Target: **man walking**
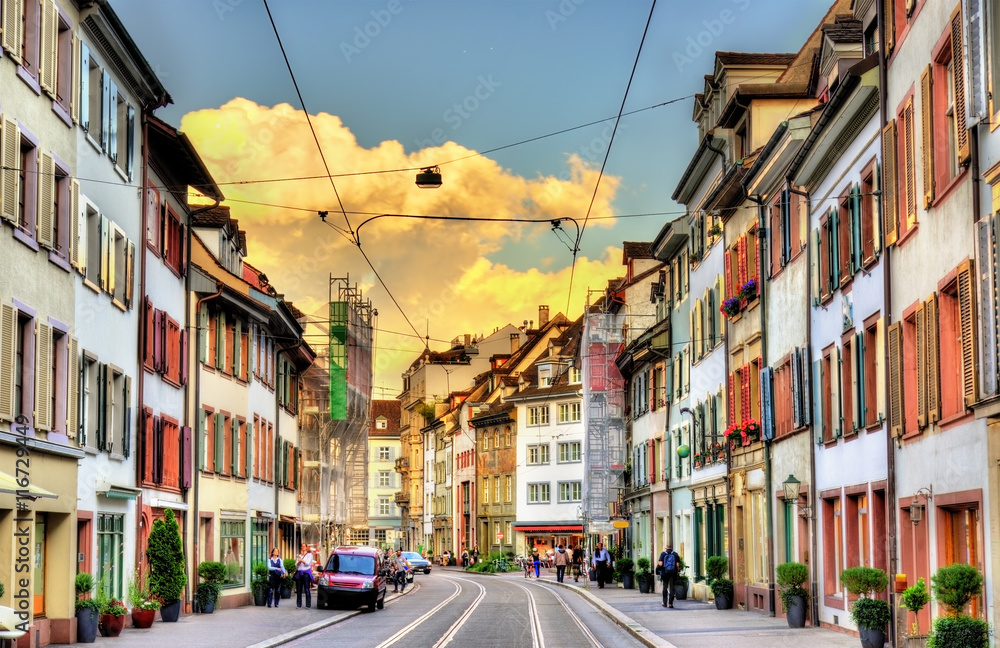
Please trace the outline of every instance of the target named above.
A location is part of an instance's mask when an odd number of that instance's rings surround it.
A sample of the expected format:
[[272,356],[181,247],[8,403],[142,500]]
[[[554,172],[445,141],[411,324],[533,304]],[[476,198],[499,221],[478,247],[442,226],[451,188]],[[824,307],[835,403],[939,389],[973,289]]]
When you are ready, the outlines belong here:
[[598,587],[603,590],[607,573],[611,561],[611,557],[608,551],[604,548],[603,543],[598,543],[597,547],[592,560],[592,564],[595,570]]
[[670,543],[668,543],[665,549],[661,554],[657,564],[656,571],[660,576],[662,583],[663,590],[662,597],[662,607],[674,608],[674,588],[676,581],[680,559],[679,555],[673,551]]
[[565,550],[564,545],[560,544],[556,550],[554,556],[554,563],[556,570],[557,582],[563,583],[567,565],[570,559],[570,555]]
[[403,557],[401,549],[398,549],[392,563],[395,572],[394,577],[394,592],[404,592],[406,585],[406,577],[408,566],[408,561]]

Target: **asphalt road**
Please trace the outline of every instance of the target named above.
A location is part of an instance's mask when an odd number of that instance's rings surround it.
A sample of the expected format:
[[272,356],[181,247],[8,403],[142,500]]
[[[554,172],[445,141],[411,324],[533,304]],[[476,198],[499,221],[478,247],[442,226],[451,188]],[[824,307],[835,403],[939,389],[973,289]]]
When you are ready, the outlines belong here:
[[643,645],[599,611],[584,598],[544,581],[503,578],[453,571],[438,570],[429,575],[417,575],[414,584],[408,586],[406,595],[389,599],[384,609],[357,615],[286,644],[290,648],[353,646],[363,645],[376,648],[403,647],[442,647],[446,645],[507,648],[516,647],[573,648],[605,646],[628,648]]

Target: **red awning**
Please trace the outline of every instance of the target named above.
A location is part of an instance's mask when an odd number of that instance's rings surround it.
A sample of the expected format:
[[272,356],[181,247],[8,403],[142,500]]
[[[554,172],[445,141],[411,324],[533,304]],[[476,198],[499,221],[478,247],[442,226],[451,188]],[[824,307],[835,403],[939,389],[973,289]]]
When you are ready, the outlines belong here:
[[582,525],[555,525],[533,526],[519,526],[515,524],[514,527],[516,531],[531,533],[537,533],[541,532],[548,533],[559,533],[580,532],[584,531]]

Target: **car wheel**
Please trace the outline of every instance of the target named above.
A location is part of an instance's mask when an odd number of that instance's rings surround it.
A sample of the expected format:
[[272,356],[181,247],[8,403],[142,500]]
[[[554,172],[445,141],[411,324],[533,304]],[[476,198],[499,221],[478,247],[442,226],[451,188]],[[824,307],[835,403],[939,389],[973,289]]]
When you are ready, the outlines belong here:
[[383,592],[382,596],[376,600],[376,609],[384,609],[385,603],[385,592]]

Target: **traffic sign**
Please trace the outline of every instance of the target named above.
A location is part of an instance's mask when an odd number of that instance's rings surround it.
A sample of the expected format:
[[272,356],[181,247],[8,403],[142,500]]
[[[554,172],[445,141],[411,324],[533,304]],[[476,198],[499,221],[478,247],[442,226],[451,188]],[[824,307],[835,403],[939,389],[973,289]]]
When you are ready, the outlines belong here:
[[497,541],[498,543],[502,541],[503,537],[503,533],[502,532],[498,532],[497,535]]

